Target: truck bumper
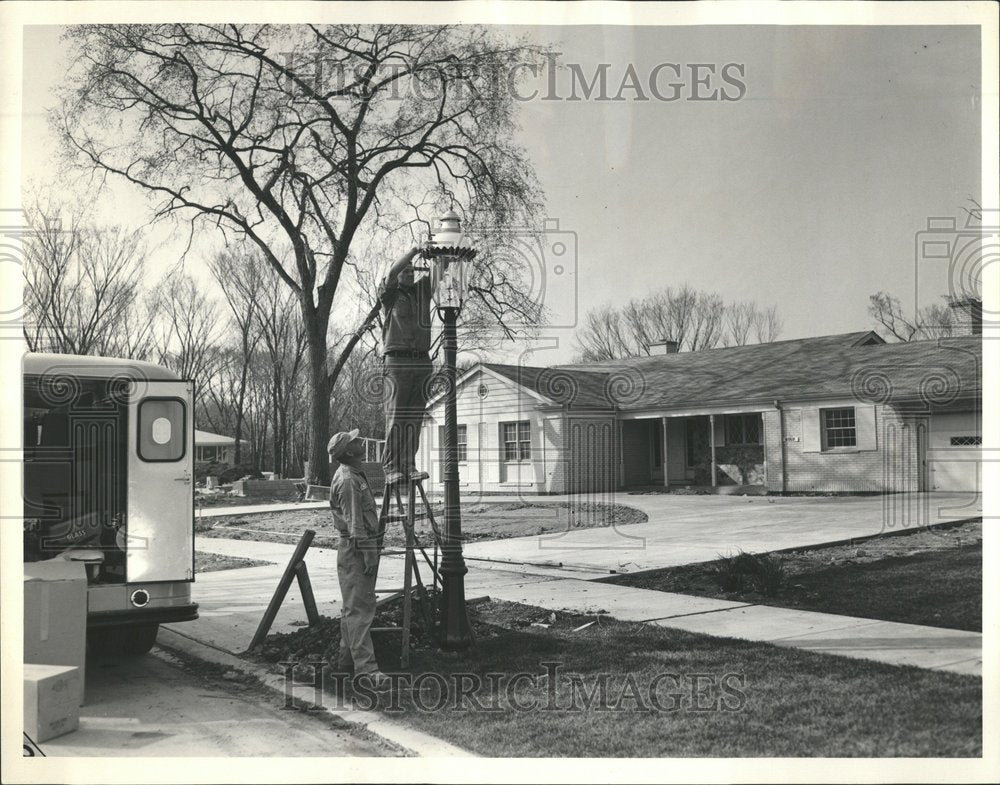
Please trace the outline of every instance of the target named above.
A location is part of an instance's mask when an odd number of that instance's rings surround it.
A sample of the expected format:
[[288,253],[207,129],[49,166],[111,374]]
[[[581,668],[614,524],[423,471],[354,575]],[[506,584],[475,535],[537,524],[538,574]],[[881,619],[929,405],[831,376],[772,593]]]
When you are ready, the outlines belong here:
[[198,604],[193,602],[188,604],[150,608],[106,611],[88,614],[87,625],[88,629],[105,628],[168,623],[172,622],[191,621],[198,618]]

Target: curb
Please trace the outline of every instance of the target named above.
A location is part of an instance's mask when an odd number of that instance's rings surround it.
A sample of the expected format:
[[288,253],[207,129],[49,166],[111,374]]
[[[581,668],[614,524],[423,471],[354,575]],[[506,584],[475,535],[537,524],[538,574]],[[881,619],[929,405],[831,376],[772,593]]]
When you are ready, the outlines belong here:
[[[377,712],[348,709],[338,710],[322,705],[322,711],[344,723],[376,735],[390,743],[420,757],[457,757],[474,758],[478,756],[457,746],[420,731],[389,720]],[[283,698],[287,697],[285,681],[283,677],[226,651],[201,642],[191,637],[165,626],[161,626],[157,638],[156,645],[168,650],[175,650],[195,658],[225,666],[258,679],[263,685]],[[314,703],[315,691],[309,684],[293,684],[291,694],[310,704]]]

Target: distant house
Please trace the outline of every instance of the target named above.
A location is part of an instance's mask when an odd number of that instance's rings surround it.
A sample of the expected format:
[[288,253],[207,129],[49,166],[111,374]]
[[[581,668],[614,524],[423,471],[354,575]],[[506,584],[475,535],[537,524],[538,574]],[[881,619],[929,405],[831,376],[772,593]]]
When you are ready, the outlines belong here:
[[[581,493],[650,486],[687,486],[772,491],[841,491],[978,490],[981,443],[981,338],[976,336],[887,344],[874,332],[858,332],[746,346],[680,353],[668,342],[659,343],[657,355],[583,364],[540,367],[480,363],[461,376],[458,383],[458,435],[461,483],[466,491],[488,493]],[[440,482],[444,439],[444,401],[440,395],[430,400],[421,441],[421,459],[434,484]]]
[[[212,433],[199,430],[195,430],[195,462],[213,462],[234,465],[236,440],[232,437]],[[245,444],[245,440],[240,441]]]

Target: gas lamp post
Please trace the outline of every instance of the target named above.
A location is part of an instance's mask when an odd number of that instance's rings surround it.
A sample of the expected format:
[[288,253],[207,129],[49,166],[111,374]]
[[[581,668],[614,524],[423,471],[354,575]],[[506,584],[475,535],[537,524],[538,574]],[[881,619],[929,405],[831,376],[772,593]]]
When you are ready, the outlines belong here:
[[456,325],[467,291],[471,262],[476,253],[462,234],[460,217],[453,210],[440,219],[438,230],[433,233],[422,255],[429,260],[433,296],[437,312],[443,323],[442,339],[446,385],[445,412],[444,509],[444,526],[440,570],[442,592],[440,605],[441,643],[443,649],[454,651],[468,649],[473,639],[465,601],[464,577],[468,570],[463,558],[459,487],[456,372],[457,334]]

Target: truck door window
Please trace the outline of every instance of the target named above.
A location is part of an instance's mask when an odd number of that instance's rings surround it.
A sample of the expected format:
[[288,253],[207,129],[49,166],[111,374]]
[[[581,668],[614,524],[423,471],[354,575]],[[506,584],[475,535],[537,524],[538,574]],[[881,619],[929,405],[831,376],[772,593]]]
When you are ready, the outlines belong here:
[[164,398],[147,398],[140,403],[138,421],[138,451],[140,459],[150,462],[178,461],[185,456],[185,407],[183,402],[178,399]]

